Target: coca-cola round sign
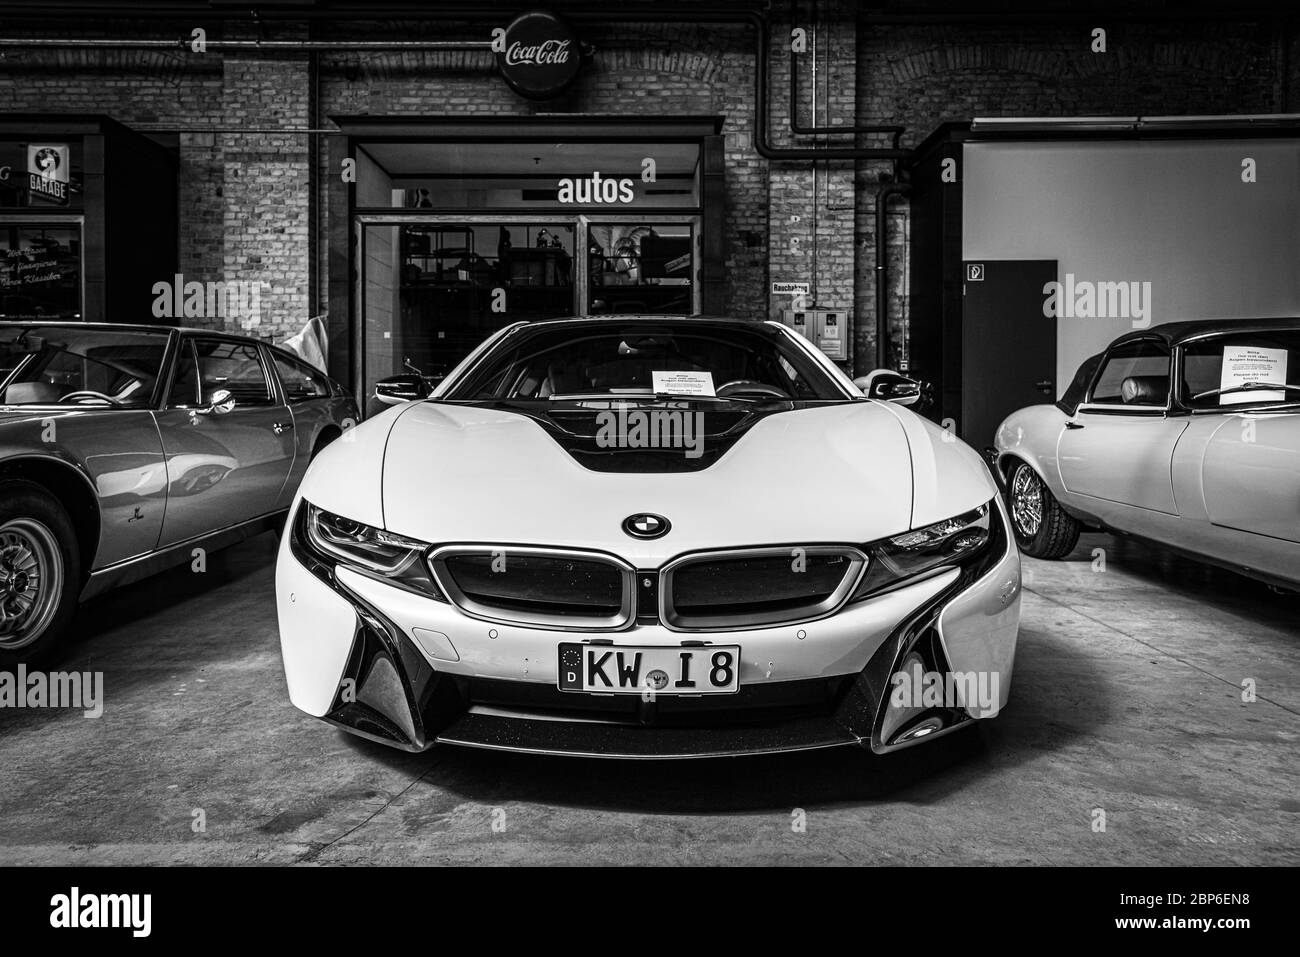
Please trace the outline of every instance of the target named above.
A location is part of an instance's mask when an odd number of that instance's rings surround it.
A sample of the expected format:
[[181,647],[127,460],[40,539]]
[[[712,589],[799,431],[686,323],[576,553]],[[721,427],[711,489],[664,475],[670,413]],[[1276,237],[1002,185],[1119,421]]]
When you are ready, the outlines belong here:
[[499,70],[509,86],[519,94],[532,99],[549,99],[561,93],[575,78],[579,70],[581,53],[577,36],[569,25],[554,14],[544,11],[530,11],[515,18],[505,30],[504,35],[497,44],[497,59]]

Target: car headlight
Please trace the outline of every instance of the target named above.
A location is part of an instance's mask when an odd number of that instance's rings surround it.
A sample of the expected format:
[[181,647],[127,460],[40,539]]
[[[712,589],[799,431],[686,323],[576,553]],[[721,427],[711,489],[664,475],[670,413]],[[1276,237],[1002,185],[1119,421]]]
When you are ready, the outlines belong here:
[[304,543],[318,558],[345,566],[361,574],[441,600],[445,600],[423,560],[430,547],[428,543],[409,538],[338,515],[304,502],[302,528]]
[[990,502],[978,508],[946,520],[876,542],[866,548],[870,559],[867,571],[854,594],[853,600],[864,598],[937,569],[962,565],[986,551],[993,536],[993,508]]

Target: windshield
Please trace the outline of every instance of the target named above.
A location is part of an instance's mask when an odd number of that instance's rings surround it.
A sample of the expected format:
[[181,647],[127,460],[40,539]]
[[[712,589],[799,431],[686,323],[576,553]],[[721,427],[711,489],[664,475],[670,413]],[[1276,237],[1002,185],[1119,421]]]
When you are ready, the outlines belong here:
[[704,402],[783,400],[848,400],[846,394],[822,368],[775,330],[756,324],[751,327],[686,320],[678,323],[629,324],[614,322],[526,328],[505,340],[441,398],[456,401],[527,400],[550,403],[608,399],[689,398]]
[[1189,342],[1183,348],[1182,400],[1188,408],[1199,410],[1300,402],[1300,330],[1285,329],[1276,331],[1231,333]]
[[32,326],[24,327],[0,327],[0,406],[68,405],[113,408],[149,408],[162,365],[169,336],[162,334],[55,326]]

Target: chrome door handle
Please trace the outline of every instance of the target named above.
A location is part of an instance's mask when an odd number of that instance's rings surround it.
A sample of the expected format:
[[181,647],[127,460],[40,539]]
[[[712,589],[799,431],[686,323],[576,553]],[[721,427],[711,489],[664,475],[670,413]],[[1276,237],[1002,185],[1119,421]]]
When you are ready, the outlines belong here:
[[1083,429],[1085,426],[1080,423],[1072,421],[1067,421],[1065,424],[1065,428],[1071,430]]
[[291,423],[277,423],[279,422],[273,424],[273,431],[278,435],[283,434],[283,433],[294,429],[294,425]]

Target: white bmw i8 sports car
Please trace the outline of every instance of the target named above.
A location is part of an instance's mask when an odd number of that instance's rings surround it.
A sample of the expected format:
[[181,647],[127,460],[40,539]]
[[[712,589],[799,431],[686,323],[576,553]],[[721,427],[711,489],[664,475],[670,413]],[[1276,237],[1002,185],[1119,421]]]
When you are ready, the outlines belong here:
[[[996,484],[978,453],[896,402],[870,398],[806,340],[777,323],[705,318],[612,316],[519,323],[502,329],[475,350],[426,398],[391,408],[322,451],[301,484],[276,567],[279,627],[289,695],[297,708],[364,737],[416,752],[440,743],[529,752],[627,758],[704,757],[860,745],[879,753],[915,745],[996,714],[1008,698],[1019,618],[1020,558]],[[898,376],[885,376],[879,393],[899,399]]]

